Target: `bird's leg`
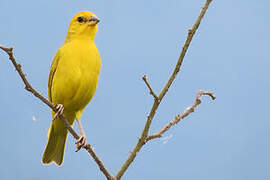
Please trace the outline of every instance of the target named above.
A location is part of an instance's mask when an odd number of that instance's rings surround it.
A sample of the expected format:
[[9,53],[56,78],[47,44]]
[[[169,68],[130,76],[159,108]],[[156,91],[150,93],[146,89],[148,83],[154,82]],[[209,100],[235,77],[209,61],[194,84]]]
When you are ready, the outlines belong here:
[[82,126],[81,121],[80,119],[76,119],[76,120],[78,124],[81,136],[80,137],[76,142],[77,149],[76,151],[80,150],[81,148],[86,146],[87,144],[86,136],[84,130]]
[[61,104],[58,104],[54,107],[58,110],[57,111],[54,116],[53,120],[54,120],[58,117],[63,114],[64,108],[65,107]]

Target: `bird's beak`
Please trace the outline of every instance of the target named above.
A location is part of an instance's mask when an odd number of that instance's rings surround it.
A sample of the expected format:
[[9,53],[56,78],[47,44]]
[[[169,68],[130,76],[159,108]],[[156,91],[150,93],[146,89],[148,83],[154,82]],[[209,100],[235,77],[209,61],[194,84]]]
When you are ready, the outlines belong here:
[[89,20],[90,24],[95,24],[95,25],[99,23],[100,20],[95,16],[91,16],[91,18]]

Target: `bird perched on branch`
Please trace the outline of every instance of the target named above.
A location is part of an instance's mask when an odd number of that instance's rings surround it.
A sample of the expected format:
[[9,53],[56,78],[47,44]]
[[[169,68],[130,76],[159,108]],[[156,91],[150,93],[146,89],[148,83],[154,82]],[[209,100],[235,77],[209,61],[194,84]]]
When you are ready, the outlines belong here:
[[83,110],[90,101],[94,94],[97,86],[101,63],[99,54],[94,42],[95,35],[98,29],[97,25],[99,20],[92,12],[84,11],[75,15],[72,19],[69,26],[67,35],[64,44],[59,48],[54,57],[50,71],[48,85],[48,96],[50,101],[55,104],[58,111],[56,113],[52,110],[52,117],[53,119],[48,134],[48,141],[41,161],[45,164],[49,164],[53,162],[60,166],[63,161],[65,147],[67,136],[67,130],[63,123],[59,118],[60,113],[64,115],[70,124],[73,124],[76,118],[80,131],[81,135],[77,142],[77,148],[81,148],[87,144],[86,137],[80,120]]

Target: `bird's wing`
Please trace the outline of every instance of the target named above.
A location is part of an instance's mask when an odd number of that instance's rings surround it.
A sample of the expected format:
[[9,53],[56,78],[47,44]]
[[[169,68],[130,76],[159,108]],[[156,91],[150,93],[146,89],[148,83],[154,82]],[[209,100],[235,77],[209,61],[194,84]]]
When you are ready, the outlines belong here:
[[52,93],[51,95],[52,88],[52,84],[55,73],[58,65],[59,59],[59,50],[58,50],[54,57],[50,70],[48,84],[48,97],[50,102],[52,102]]

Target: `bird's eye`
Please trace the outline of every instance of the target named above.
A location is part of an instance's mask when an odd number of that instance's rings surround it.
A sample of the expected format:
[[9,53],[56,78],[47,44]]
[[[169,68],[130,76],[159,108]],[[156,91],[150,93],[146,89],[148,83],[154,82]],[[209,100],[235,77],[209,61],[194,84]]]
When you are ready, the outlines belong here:
[[77,21],[81,23],[84,22],[84,18],[80,16],[80,17],[77,18]]

